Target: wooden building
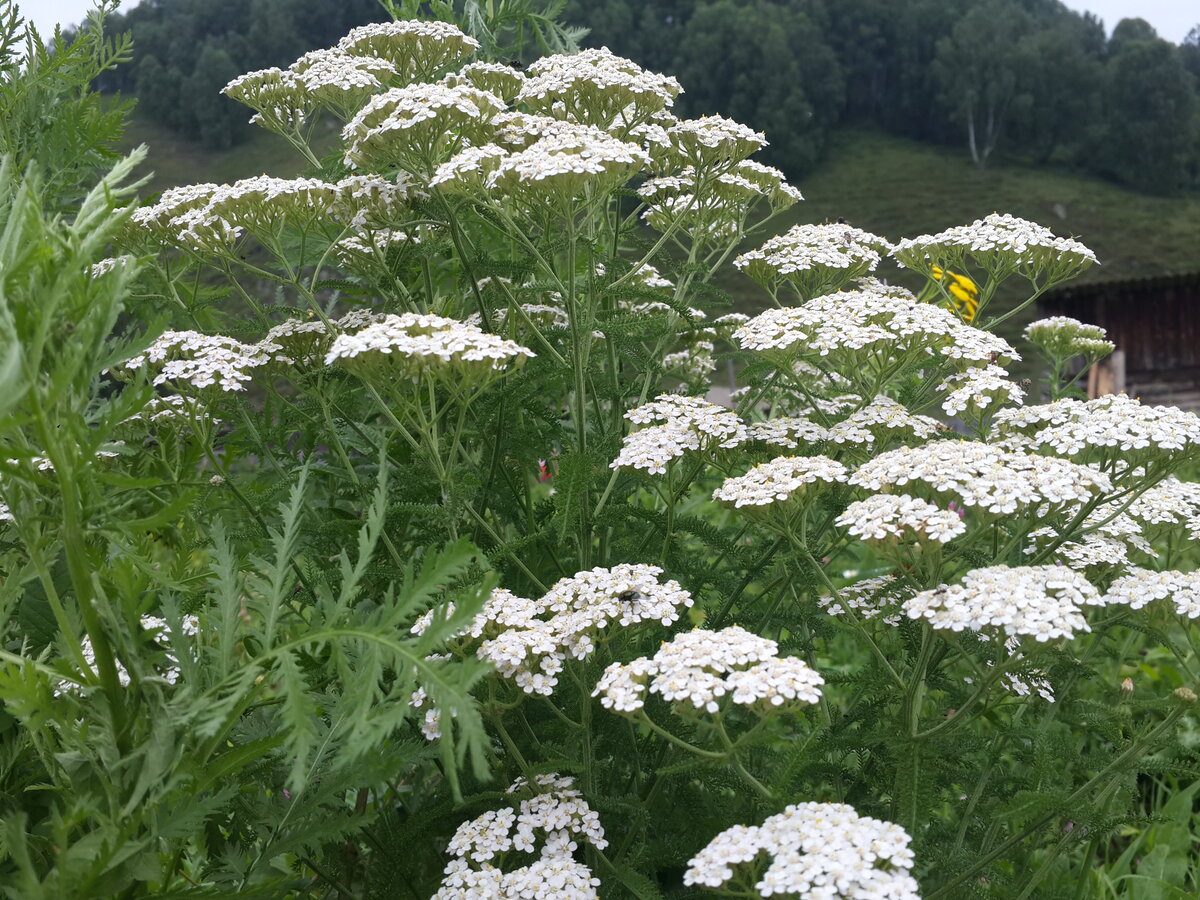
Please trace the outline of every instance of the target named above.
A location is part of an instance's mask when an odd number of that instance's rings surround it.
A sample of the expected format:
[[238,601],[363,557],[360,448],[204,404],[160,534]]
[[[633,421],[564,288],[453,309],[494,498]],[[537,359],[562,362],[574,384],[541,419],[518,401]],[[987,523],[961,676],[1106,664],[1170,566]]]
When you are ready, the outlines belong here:
[[1106,328],[1108,340],[1115,342],[1118,352],[1089,377],[1090,394],[1121,390],[1148,403],[1177,405],[1189,409],[1200,409],[1200,271],[1190,273],[1124,280],[1064,285],[1045,294],[1038,302],[1040,316],[1063,315]]

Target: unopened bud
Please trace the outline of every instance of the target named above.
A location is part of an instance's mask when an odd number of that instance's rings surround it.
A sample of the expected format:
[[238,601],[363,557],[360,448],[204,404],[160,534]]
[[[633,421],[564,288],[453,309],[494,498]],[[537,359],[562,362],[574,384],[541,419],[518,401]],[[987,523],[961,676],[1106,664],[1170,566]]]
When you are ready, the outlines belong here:
[[1192,705],[1196,703],[1198,698],[1195,692],[1186,686],[1182,686],[1173,690],[1173,695],[1181,702],[1188,705]]
[[1131,677],[1127,677],[1120,683],[1120,689],[1122,693],[1129,694],[1133,694],[1134,688],[1133,680]]

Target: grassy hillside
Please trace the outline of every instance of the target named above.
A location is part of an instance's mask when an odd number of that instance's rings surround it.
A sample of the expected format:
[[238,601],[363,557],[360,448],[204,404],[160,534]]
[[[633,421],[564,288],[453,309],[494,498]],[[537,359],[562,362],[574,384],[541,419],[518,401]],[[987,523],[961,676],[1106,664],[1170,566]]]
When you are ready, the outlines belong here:
[[967,223],[993,211],[1008,212],[1043,224],[1062,234],[1078,237],[1096,252],[1101,262],[1083,277],[1091,279],[1127,278],[1200,269],[1200,197],[1177,198],[1151,197],[1092,178],[1047,169],[1001,165],[980,172],[971,164],[964,150],[939,148],[869,132],[846,131],[839,134],[820,168],[798,181],[807,201],[794,208],[786,225],[843,217],[853,224],[890,238],[936,232],[948,226]]
[[[844,219],[855,225],[890,238],[933,232],[997,211],[1010,212],[1046,225],[1059,233],[1077,236],[1096,251],[1102,263],[1083,276],[1089,279],[1125,278],[1200,269],[1200,197],[1167,198],[1144,195],[1092,178],[1052,170],[1010,165],[978,171],[961,151],[934,147],[866,131],[846,130],[837,135],[821,167],[797,181],[807,199],[775,223],[779,232],[796,223]],[[213,152],[135,115],[125,138],[128,147],[144,142],[150,146],[149,165],[155,174],[148,191],[155,192],[173,185],[204,181],[227,182],[255,174],[299,175],[304,161],[279,137],[258,129],[250,141],[230,150]],[[738,298],[739,305],[750,309],[761,303],[761,294],[740,274],[728,271],[720,283]],[[904,282],[902,274],[887,266],[881,276]],[[326,147],[331,147],[336,136],[331,129]]]
[[[290,177],[302,174],[307,162],[283,138],[262,129],[254,129],[250,140],[227,150],[207,150],[198,142],[189,140],[135,112],[128,123],[122,146],[127,150],[144,143],[149,147],[147,170],[154,174],[143,195],[149,196],[172,186],[203,182],[228,183],[243,178],[261,174]],[[331,147],[335,136],[332,130],[325,141]]]

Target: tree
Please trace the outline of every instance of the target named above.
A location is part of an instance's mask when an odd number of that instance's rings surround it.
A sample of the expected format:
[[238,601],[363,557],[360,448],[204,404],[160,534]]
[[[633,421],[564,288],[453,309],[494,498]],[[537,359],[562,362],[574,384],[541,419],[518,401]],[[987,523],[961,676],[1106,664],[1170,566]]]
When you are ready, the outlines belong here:
[[792,171],[804,170],[816,161],[826,141],[829,126],[836,122],[844,94],[840,66],[815,19],[796,4],[784,6],[762,0],[741,4],[728,0],[718,0],[698,8],[685,27],[674,68],[686,90],[683,107],[689,114],[720,113],[765,131],[772,144],[764,154],[771,162]]
[[1152,40],[1123,40],[1108,61],[1105,76],[1106,95],[1105,139],[1101,145],[1100,163],[1108,174],[1146,190],[1166,193],[1187,185],[1194,176],[1197,137],[1200,132],[1200,109],[1195,80],[1185,68],[1178,47],[1156,37]]
[[1020,93],[1021,40],[1031,31],[1029,17],[1023,10],[1007,0],[991,0],[973,7],[955,23],[947,36],[938,41],[932,69],[942,101],[965,125],[971,159],[980,169],[986,166],[998,143],[1010,108]]
[[1066,14],[1058,16],[1048,25],[1034,29],[1019,43],[1018,98],[1025,101],[1013,122],[1013,139],[1038,162],[1048,162],[1057,151],[1066,151],[1071,158],[1087,144],[1101,111],[1101,98],[1095,87],[1101,80],[1105,39],[1103,27],[1097,18]]
[[183,95],[192,113],[197,135],[207,147],[225,149],[240,141],[245,124],[245,114],[242,106],[220,94],[221,88],[242,71],[225,50],[210,40],[204,46],[197,61],[195,70],[184,86]]

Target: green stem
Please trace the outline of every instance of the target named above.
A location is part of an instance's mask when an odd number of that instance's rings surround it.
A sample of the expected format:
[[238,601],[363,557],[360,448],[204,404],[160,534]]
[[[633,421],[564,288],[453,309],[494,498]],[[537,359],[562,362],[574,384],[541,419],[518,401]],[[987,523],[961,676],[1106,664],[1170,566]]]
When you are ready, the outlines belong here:
[[1184,714],[1186,708],[1180,704],[1161,723],[1129,747],[1100,772],[1071,794],[1057,807],[1048,812],[991,851],[983,855],[974,863],[929,895],[925,900],[934,900],[962,895],[953,893],[959,886],[987,868],[991,863],[1018,845],[1056,816],[1060,809],[1071,809],[1096,786],[1110,775],[1123,767],[1131,760],[1139,756],[1148,748]]

